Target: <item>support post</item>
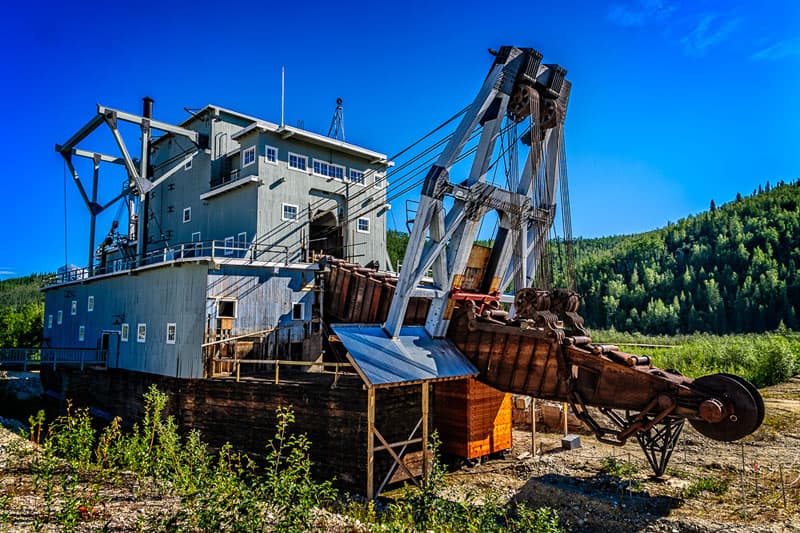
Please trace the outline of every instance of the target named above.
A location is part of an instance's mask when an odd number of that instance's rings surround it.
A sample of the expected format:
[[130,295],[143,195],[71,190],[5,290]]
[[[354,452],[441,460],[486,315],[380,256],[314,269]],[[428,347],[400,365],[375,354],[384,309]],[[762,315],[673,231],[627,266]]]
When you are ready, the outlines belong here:
[[532,397],[530,405],[531,419],[531,453],[532,457],[536,458],[536,422],[537,424],[536,415],[536,398]]
[[423,482],[427,484],[429,472],[428,453],[428,436],[429,396],[429,382],[425,381],[421,384],[422,390],[422,441],[423,461],[422,466]]
[[[150,148],[151,129],[150,120],[152,118],[153,106],[153,99],[149,97],[143,97],[143,119],[141,123],[142,140],[141,141],[141,153],[139,175],[143,183],[149,182]],[[139,206],[137,236],[137,250],[139,258],[139,264],[144,265],[147,252],[149,205],[149,191],[140,187],[139,194]]]
[[568,403],[564,402],[563,405],[563,427],[564,435],[565,437],[568,433]]
[[100,154],[94,154],[93,161],[93,174],[91,202],[89,206],[90,216],[89,246],[88,255],[87,272],[89,277],[93,276],[94,272],[94,252],[96,233],[96,215],[99,175],[100,163],[101,159]]
[[374,439],[375,417],[375,391],[374,387],[367,388],[367,485],[366,494],[368,499],[374,499]]

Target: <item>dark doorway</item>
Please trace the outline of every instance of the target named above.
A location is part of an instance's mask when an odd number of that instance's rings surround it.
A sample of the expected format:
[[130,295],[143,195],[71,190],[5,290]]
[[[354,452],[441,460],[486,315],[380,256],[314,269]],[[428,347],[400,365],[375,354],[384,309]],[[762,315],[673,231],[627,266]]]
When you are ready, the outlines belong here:
[[312,256],[326,255],[330,255],[337,258],[344,258],[343,235],[342,227],[337,222],[335,214],[331,211],[328,211],[319,215],[310,222],[309,238],[309,249]]

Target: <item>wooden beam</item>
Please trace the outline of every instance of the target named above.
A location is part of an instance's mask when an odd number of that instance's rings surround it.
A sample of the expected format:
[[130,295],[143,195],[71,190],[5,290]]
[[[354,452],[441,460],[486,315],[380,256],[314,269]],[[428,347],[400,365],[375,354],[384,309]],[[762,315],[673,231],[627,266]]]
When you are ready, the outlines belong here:
[[403,462],[401,458],[394,451],[389,444],[378,430],[377,428],[373,427],[373,432],[374,434],[384,446],[386,451],[391,455],[394,460],[406,473],[415,485],[419,486],[416,480],[414,474],[410,470]]
[[368,404],[367,407],[367,489],[366,494],[368,499],[374,499],[374,441],[375,419],[375,395],[376,391],[372,386],[367,389]]
[[423,468],[422,472],[424,482],[427,483],[429,470],[428,459],[428,432],[429,426],[428,422],[429,410],[429,382],[422,382],[422,440],[423,462]]

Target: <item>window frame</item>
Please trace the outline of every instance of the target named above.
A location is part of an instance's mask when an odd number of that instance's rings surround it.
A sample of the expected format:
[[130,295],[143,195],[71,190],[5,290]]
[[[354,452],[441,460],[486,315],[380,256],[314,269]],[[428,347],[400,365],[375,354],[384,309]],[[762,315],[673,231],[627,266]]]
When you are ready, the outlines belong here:
[[50,329],[52,329],[53,325],[53,316],[54,315],[50,314],[48,316],[48,324],[47,328]]
[[[361,186],[366,186],[366,172],[356,169],[350,168],[348,172],[348,182]],[[353,178],[353,173],[359,173],[361,176],[361,180],[356,182]]]
[[146,343],[147,331],[147,323],[137,323],[137,343]]
[[[369,234],[371,227],[371,220],[367,217],[359,217],[356,222],[356,230],[358,233]],[[361,229],[361,224],[362,220],[366,222],[366,229]]]
[[[231,298],[219,298],[216,302],[216,318],[219,319],[223,318],[232,319],[236,319],[238,312],[238,300]],[[220,315],[220,304],[224,302],[233,304],[233,311],[232,315]]]
[[[301,321],[305,320],[305,302],[292,302],[292,321]],[[299,307],[300,310],[299,317],[297,317],[295,311]]]
[[[265,145],[264,158],[266,163],[274,165],[278,165],[278,160],[279,152],[278,148],[270,145]],[[275,157],[274,161],[269,160],[269,150],[273,150],[275,154]]]
[[[345,181],[346,173],[346,167],[330,162],[314,158],[312,161],[312,173],[317,176],[324,177],[340,181]],[[339,170],[341,173],[341,178],[335,175],[331,175],[330,173],[332,169]],[[328,173],[322,171],[324,165]],[[319,173],[317,169],[318,164],[320,168]]]
[[80,325],[78,331],[78,342],[85,342],[86,326],[84,325]]
[[122,323],[120,326],[120,341],[123,342],[128,342],[129,340],[129,323]]
[[72,316],[76,316],[77,314],[77,300],[73,300],[71,301],[70,314]]
[[[291,152],[288,152],[287,163],[288,168],[290,169],[304,172],[308,172],[309,167],[308,162],[308,156],[303,155]],[[292,160],[293,156],[299,160],[303,160],[304,169],[297,166],[292,165]]]
[[228,256],[233,255],[235,243],[235,236],[228,236],[224,238],[223,247],[223,251],[224,255]]
[[[299,206],[294,204],[286,203],[282,203],[281,216],[281,221],[289,221],[296,222],[299,218]],[[287,207],[294,208],[295,213],[293,218],[286,217],[286,211],[285,211]]]
[[[192,209],[191,206],[184,208],[182,214],[182,221],[184,224],[190,222],[191,222],[191,213]],[[188,213],[188,217],[187,219],[187,215]]]
[[166,334],[166,344],[172,344],[172,345],[176,344],[177,332],[177,324],[173,322],[174,323],[167,323]]
[[95,307],[95,302],[94,297],[93,295],[89,295],[87,299],[87,312],[93,312]]
[[192,168],[193,164],[193,158],[190,158],[184,165],[184,170],[189,170]]
[[63,323],[63,310],[58,310],[57,315],[57,325],[62,325]]
[[[257,159],[256,146],[251,146],[243,150],[242,149],[241,162],[241,168],[243,169],[247,167],[256,163]],[[252,160],[246,163],[247,155],[252,153]]]

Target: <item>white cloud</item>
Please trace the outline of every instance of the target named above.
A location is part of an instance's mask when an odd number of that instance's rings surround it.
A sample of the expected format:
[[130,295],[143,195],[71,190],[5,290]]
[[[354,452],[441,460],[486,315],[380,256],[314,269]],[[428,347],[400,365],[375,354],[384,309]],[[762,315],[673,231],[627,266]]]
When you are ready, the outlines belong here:
[[791,38],[776,42],[772,45],[762,49],[749,57],[754,60],[764,60],[769,61],[774,60],[778,60],[794,56],[800,56],[800,38]]
[[15,271],[11,270],[6,270],[0,269],[0,276],[13,276],[17,274]]
[[607,15],[607,19],[613,23],[623,27],[636,27],[643,26],[652,21],[660,21],[669,17],[676,10],[675,6],[663,0],[635,0],[634,2],[626,4],[614,4],[610,6]]
[[686,53],[690,55],[701,55],[705,53],[707,49],[724,41],[736,30],[743,20],[741,17],[725,19],[716,14],[710,13],[702,16],[699,21],[692,30],[681,39],[681,43]]

